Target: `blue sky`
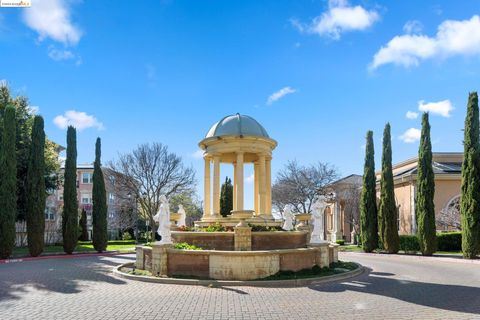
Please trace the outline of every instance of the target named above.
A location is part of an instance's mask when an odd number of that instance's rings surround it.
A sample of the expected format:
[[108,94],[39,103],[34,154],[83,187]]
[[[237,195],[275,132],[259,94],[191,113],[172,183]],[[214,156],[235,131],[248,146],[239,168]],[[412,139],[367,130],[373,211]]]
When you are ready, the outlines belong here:
[[[212,124],[227,114],[239,112],[255,117],[280,144],[274,153],[273,176],[289,160],[296,159],[304,165],[319,161],[333,163],[343,175],[362,172],[365,134],[368,129],[374,130],[377,164],[379,166],[381,134],[385,123],[391,121],[394,163],[415,156],[417,152],[421,110],[431,111],[433,151],[462,151],[462,130],[468,91],[480,90],[480,1],[174,1],[88,1],[32,0],[32,7],[27,9],[0,8],[0,79],[7,80],[14,93],[27,95],[45,118],[47,136],[65,145],[65,124],[73,123],[79,128],[78,143],[79,162],[92,162],[95,138],[99,135],[103,140],[103,161],[114,159],[118,152],[128,152],[140,143],[157,141],[166,144],[196,169],[199,183],[203,175],[203,162],[196,155],[197,145]],[[231,174],[230,169],[221,167],[224,174]],[[251,168],[246,168],[246,177],[251,174]]]

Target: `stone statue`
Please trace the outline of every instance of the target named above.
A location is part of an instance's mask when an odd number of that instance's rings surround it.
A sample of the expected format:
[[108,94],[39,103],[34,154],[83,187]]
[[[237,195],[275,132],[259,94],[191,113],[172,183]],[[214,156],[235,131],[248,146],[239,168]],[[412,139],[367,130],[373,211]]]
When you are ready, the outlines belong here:
[[154,221],[159,222],[159,226],[157,232],[161,237],[160,244],[172,244],[170,225],[171,227],[170,219],[170,215],[169,204],[166,196],[162,195],[160,198],[160,202],[161,204],[158,213],[153,217]]
[[291,205],[287,204],[284,208],[283,211],[282,216],[283,214],[284,223],[282,227],[283,230],[289,231],[293,230],[293,220],[295,216],[294,215],[291,208]]
[[311,234],[311,238],[310,243],[321,243],[325,242],[324,235],[324,211],[327,205],[326,204],[324,197],[320,197],[312,206],[312,214],[313,226],[313,230]]
[[186,213],[184,208],[182,204],[179,204],[178,207],[178,212],[180,215],[180,217],[178,221],[177,222],[177,226],[186,226]]

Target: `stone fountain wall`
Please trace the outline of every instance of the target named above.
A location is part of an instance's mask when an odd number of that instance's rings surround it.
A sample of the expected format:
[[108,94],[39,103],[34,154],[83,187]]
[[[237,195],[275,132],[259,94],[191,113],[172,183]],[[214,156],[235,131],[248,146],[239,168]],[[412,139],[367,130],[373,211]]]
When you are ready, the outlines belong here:
[[[267,277],[281,271],[297,271],[315,266],[325,267],[338,260],[338,245],[327,243],[306,246],[306,232],[252,232],[248,228],[232,232],[221,232],[206,234],[208,232],[175,232],[172,237],[175,242],[183,242],[210,247],[215,246],[215,250],[177,250],[171,245],[152,244],[152,247],[137,246],[137,253],[136,268],[148,270],[157,276],[190,276],[222,280],[252,280]],[[218,246],[231,250],[217,250]],[[223,240],[223,244],[218,243]],[[263,250],[259,248],[268,248]]]

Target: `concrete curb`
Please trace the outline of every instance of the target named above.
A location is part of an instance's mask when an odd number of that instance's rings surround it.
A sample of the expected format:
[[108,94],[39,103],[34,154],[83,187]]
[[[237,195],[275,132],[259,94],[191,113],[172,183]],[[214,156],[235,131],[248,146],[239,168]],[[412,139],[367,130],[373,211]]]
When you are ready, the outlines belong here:
[[39,257],[21,257],[17,258],[5,259],[0,260],[0,265],[5,264],[23,262],[40,260],[55,259],[66,259],[79,258],[97,256],[111,256],[118,255],[135,254],[135,251],[128,252],[122,251],[110,251],[106,252],[99,253],[93,252],[83,252],[85,253],[80,252],[74,253],[70,255],[63,253],[59,253],[37,256]]
[[454,257],[442,255],[426,256],[417,255],[401,254],[388,254],[376,253],[354,252],[338,252],[342,255],[361,256],[374,256],[389,259],[397,258],[402,259],[415,259],[427,261],[442,262],[456,263],[473,264],[480,264],[480,259],[463,259],[463,257],[459,255],[459,257]]
[[364,273],[365,269],[363,266],[355,262],[354,263],[359,267],[354,270],[339,274],[321,277],[300,279],[282,280],[247,281],[219,280],[206,280],[190,279],[168,278],[160,278],[151,276],[131,275],[120,271],[121,268],[133,265],[133,263],[129,262],[113,268],[113,274],[121,278],[146,282],[166,284],[189,285],[196,285],[217,287],[228,286],[240,286],[263,287],[293,287],[322,284],[349,279],[360,275]]

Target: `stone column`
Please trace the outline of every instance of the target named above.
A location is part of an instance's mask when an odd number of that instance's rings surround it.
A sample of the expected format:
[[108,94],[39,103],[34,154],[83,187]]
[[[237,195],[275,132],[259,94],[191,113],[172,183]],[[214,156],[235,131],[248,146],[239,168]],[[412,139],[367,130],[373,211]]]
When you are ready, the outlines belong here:
[[238,226],[234,228],[234,243],[235,251],[251,251],[251,228],[249,227],[238,227]]
[[220,157],[218,156],[214,156],[214,175],[213,180],[214,178],[213,185],[214,183],[213,190],[213,210],[212,215],[215,215],[220,214]]
[[208,217],[211,213],[211,190],[210,185],[211,181],[210,164],[210,159],[206,157],[204,159],[205,164],[204,171],[204,209],[203,218]]
[[337,202],[336,201],[334,205],[333,220],[333,221],[332,240],[331,238],[332,242],[336,242],[338,238],[339,227],[340,219],[340,204]]
[[260,214],[264,215],[266,212],[266,176],[265,159],[265,155],[259,155],[259,169],[260,173],[259,178],[259,210]]
[[257,161],[255,161],[254,164],[254,207],[255,215],[259,215],[259,166]]
[[171,244],[152,244],[152,275],[157,276],[168,276],[168,263],[167,265],[168,254],[167,252],[168,248],[172,248],[174,246]]
[[237,152],[236,157],[237,157],[236,162],[237,162],[236,179],[237,188],[236,193],[236,210],[240,211],[245,209],[244,208],[244,156],[243,152]]
[[236,197],[237,181],[236,177],[237,173],[237,166],[235,160],[233,163],[233,199],[233,211],[236,211],[237,205]]
[[271,159],[267,159],[266,162],[265,168],[266,172],[266,214],[270,216],[272,216],[272,210],[271,187]]

